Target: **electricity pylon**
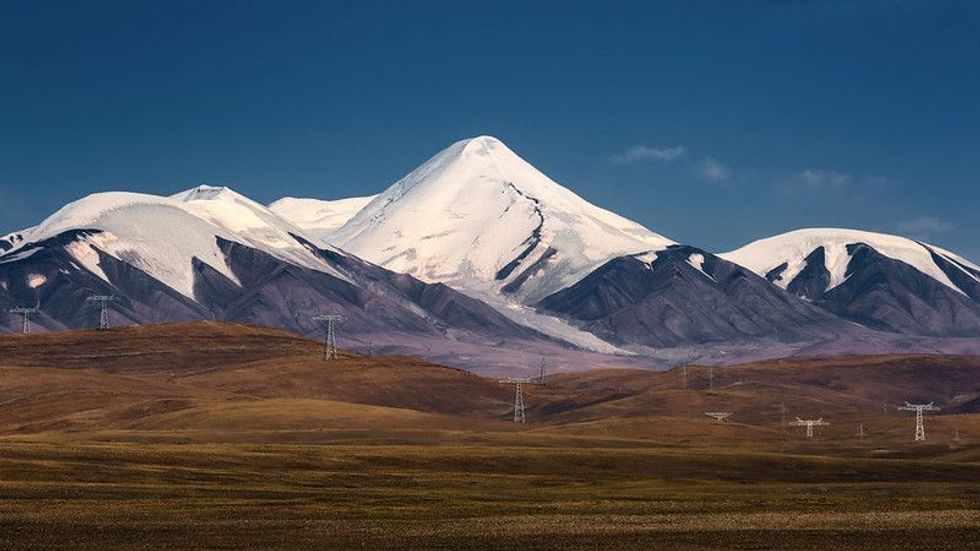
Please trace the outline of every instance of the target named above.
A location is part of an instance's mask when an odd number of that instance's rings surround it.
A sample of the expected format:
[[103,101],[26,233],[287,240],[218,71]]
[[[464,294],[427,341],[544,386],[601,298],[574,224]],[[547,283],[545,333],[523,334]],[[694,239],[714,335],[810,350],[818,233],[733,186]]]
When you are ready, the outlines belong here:
[[731,412],[704,412],[705,415],[713,418],[716,423],[724,423],[725,420],[734,414]]
[[108,303],[116,299],[111,295],[92,295],[87,298],[87,302],[97,302],[100,307],[100,311],[99,330],[109,330]]
[[826,426],[830,424],[821,418],[814,420],[811,419],[803,420],[798,417],[794,421],[790,422],[790,425],[795,426],[806,426],[806,438],[813,438],[814,433],[813,428],[815,426]]
[[40,312],[38,307],[17,307],[9,310],[10,313],[14,314],[18,314],[22,316],[22,333],[27,334],[31,332],[31,317],[35,314]]
[[526,424],[526,418],[522,384],[531,384],[531,379],[523,378],[510,377],[510,378],[498,380],[501,383],[511,383],[515,384],[515,396],[513,421],[516,423]]
[[545,385],[546,367],[545,357],[541,355],[540,362],[540,372],[538,382],[538,384]]
[[924,426],[924,411],[939,411],[939,408],[932,402],[925,404],[911,404],[905,401],[905,405],[898,408],[899,410],[906,411],[916,411],[916,424],[914,441],[922,441],[926,440]]
[[336,326],[345,320],[344,315],[334,314],[318,314],[312,317],[314,321],[325,321],[326,323],[323,346],[323,360],[334,360],[338,358],[336,339]]
[[863,443],[865,434],[865,429],[863,424],[859,424],[857,431],[857,434],[861,442],[862,441]]

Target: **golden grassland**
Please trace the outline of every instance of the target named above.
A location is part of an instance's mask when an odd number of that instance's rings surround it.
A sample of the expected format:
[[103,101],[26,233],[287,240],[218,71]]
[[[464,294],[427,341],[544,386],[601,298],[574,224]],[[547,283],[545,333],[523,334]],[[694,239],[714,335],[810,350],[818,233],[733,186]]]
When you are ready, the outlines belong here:
[[[907,356],[767,362],[721,369],[689,368],[684,389],[682,371],[609,370],[549,376],[548,385],[527,387],[528,426],[508,422],[513,387],[409,358],[348,358],[325,367],[316,343],[276,331],[216,324],[191,324],[135,328],[117,331],[0,338],[0,549],[151,549],[351,549],[617,548],[754,549],[898,548],[963,549],[980,540],[980,418],[973,409],[980,392],[980,358]],[[911,417],[893,409],[912,388],[942,402],[943,412],[928,419],[928,442],[913,444]],[[783,404],[789,417],[822,415],[832,423],[809,441],[780,424]],[[730,423],[713,424],[702,412],[721,409],[736,412]],[[866,425],[863,439],[854,429]]]
[[423,444],[177,444],[7,439],[0,454],[0,544],[10,548],[72,547],[82,549],[131,548],[496,548],[518,543],[529,548],[661,547],[824,548],[830,545],[886,549],[921,544],[928,548],[961,549],[980,534],[980,466],[970,463],[804,456],[736,449],[707,449],[617,446],[600,448],[595,442],[565,441],[538,448],[530,433],[501,436],[491,444],[474,443],[474,435],[425,434]]

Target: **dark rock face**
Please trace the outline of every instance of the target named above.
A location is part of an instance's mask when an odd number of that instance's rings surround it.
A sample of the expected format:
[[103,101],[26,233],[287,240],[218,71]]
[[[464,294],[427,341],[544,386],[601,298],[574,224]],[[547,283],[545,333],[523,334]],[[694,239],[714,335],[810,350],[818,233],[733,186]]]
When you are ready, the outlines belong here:
[[805,258],[806,265],[799,275],[786,287],[787,291],[804,299],[811,300],[822,295],[830,283],[831,275],[825,265],[825,249],[821,245]]
[[[216,237],[236,282],[196,259],[193,263],[194,299],[184,296],[135,267],[93,247],[108,281],[80,266],[64,248],[95,231],[70,231],[50,240],[36,244],[0,260],[0,326],[10,331],[20,330],[20,319],[7,313],[11,307],[41,305],[41,311],[34,319],[35,326],[49,330],[97,327],[99,308],[85,299],[94,294],[114,295],[117,299],[110,304],[110,321],[113,325],[213,319],[276,327],[312,335],[321,332],[320,323],[311,319],[314,313],[336,313],[345,315],[345,331],[352,335],[415,335],[432,338],[451,338],[480,343],[498,343],[501,339],[551,341],[537,332],[515,323],[487,305],[441,284],[427,284],[407,275],[397,274],[349,256],[314,248],[312,244],[299,240],[338,270],[345,278],[290,264],[261,251]],[[45,282],[34,290],[29,281],[43,276]]]
[[980,302],[980,283],[974,278],[980,278],[980,271],[973,269],[954,260],[949,259],[930,248],[924,245],[928,250],[932,259],[955,285],[967,295],[975,301]]
[[[962,293],[953,289],[910,265],[886,256],[865,243],[856,243],[846,246],[849,258],[844,282],[829,290],[830,281],[824,258],[823,247],[816,248],[806,259],[806,266],[786,287],[790,293],[808,300],[840,317],[877,330],[900,334],[939,337],[961,337],[980,336],[980,283],[973,277],[976,271],[944,256],[926,245],[920,244],[930,254],[933,261]],[[772,281],[781,281],[777,274]]]
[[980,336],[980,302],[974,298],[980,296],[980,285],[952,263],[933,253],[937,263],[957,286],[965,291],[961,294],[909,265],[885,256],[863,243],[847,246],[851,257],[844,282],[821,295],[814,303],[840,316],[872,328],[902,334],[944,337]]
[[[696,248],[685,246],[674,246],[658,253],[652,264],[631,256],[624,256],[611,260],[577,283],[542,300],[537,305],[539,309],[579,321],[589,331],[615,342],[661,347],[720,342],[744,342],[762,339],[790,342],[825,339],[852,331],[850,325],[773,285],[752,272]],[[702,255],[701,271],[691,261],[693,255]]]
[[[95,294],[112,295],[116,298],[111,305],[110,321],[114,324],[146,323],[164,321],[188,321],[213,318],[207,310],[138,269],[98,250],[100,267],[108,278],[108,282],[80,266],[64,249],[66,245],[87,234],[92,234],[93,229],[65,233],[49,240],[34,244],[16,253],[18,258],[0,258],[0,300],[5,315],[10,305],[23,306],[41,305],[41,311],[33,317],[35,325],[49,330],[90,328],[98,326],[99,308],[86,299]],[[1,325],[9,330],[19,330],[19,321],[7,318]],[[32,288],[29,283],[30,279],[41,276],[45,284]]]
[[544,338],[537,333],[510,320],[485,303],[457,291],[441,283],[426,283],[406,274],[399,274],[350,256],[345,256],[326,250],[317,250],[320,255],[354,279],[382,294],[416,305],[437,320],[442,326],[473,331],[483,331],[502,336],[524,338],[531,336]]

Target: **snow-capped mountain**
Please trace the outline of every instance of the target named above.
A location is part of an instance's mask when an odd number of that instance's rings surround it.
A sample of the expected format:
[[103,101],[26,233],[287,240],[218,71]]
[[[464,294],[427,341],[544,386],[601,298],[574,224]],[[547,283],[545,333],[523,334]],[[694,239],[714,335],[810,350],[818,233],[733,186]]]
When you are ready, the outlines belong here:
[[5,260],[23,249],[26,254],[34,250],[29,245],[54,238],[66,232],[85,230],[66,250],[76,263],[105,280],[107,276],[99,265],[98,250],[134,266],[187,297],[194,299],[193,259],[205,264],[232,280],[236,280],[216,242],[216,236],[258,248],[280,259],[342,278],[343,276],[291,236],[302,232],[264,207],[228,189],[203,185],[170,197],[121,192],[97,193],[69,204],[31,230],[4,255]]
[[575,284],[540,301],[537,306],[544,310],[574,319],[594,333],[613,342],[662,348],[723,342],[816,342],[856,333],[852,325],[774,286],[752,272],[704,251],[690,246],[674,245],[660,252],[624,256],[612,259]]
[[329,243],[332,235],[335,230],[342,226],[377,196],[373,195],[364,197],[356,197],[334,200],[325,200],[305,198],[284,197],[270,204],[269,209],[321,241]]
[[115,295],[111,316],[113,324],[215,319],[280,327],[312,335],[321,329],[311,316],[319,312],[343,313],[347,318],[345,328],[361,342],[421,353],[433,348],[431,340],[459,343],[498,346],[509,340],[558,349],[556,343],[498,313],[494,309],[444,285],[424,283],[409,276],[394,273],[327,246],[316,245],[314,239],[267,208],[227,188],[202,186],[168,197],[130,193],[98,193],[69,204],[17,239],[0,257],[0,327],[17,328],[8,307],[41,305],[36,324],[47,329],[91,327],[98,312],[85,303],[92,294]]
[[609,259],[620,255],[663,249],[674,242],[616,214],[591,204],[547,177],[493,137],[483,136],[456,142],[386,189],[333,234],[332,243],[347,251],[392,270],[411,274],[425,281],[440,281],[480,296],[508,295],[526,305],[572,284]]
[[980,267],[951,252],[932,245],[892,235],[845,229],[803,229],[760,240],[720,256],[751,270],[784,289],[847,319],[875,328],[899,333],[940,336],[980,336]]
[[285,198],[267,207],[226,188],[203,185],[168,197],[120,192],[94,194],[67,205],[36,226],[0,238],[0,331],[20,328],[9,308],[39,305],[36,324],[47,329],[91,327],[99,314],[85,300],[94,294],[113,295],[112,324],[214,319],[280,327],[310,335],[321,330],[311,315],[320,312],[344,313],[349,344],[417,354],[460,366],[528,366],[527,354],[581,354],[585,351],[638,354],[641,362],[729,362],[792,354],[826,354],[906,351],[980,353],[980,267],[944,249],[899,237],[847,230],[803,230],[759,241],[721,256],[678,243],[588,202],[548,178],[494,138],[484,136],[455,143],[376,196],[335,202]]

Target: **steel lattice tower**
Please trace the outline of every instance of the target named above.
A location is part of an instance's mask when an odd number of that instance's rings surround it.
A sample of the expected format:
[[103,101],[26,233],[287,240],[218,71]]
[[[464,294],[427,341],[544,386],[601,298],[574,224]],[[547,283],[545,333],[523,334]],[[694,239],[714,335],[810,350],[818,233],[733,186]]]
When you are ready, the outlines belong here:
[[499,380],[500,383],[511,383],[515,384],[515,389],[514,410],[513,421],[516,423],[526,424],[526,420],[525,405],[523,393],[523,384],[530,384],[532,380],[524,378],[514,378],[510,378]]
[[35,314],[40,312],[39,308],[35,307],[30,308],[26,307],[17,307],[9,310],[10,313],[14,314],[18,314],[22,316],[22,333],[27,334],[31,332],[31,317]]
[[99,330],[109,330],[108,303],[116,299],[111,295],[94,295],[87,298],[87,302],[96,302],[99,304],[100,308]]
[[936,407],[933,402],[926,404],[911,404],[905,401],[905,405],[898,408],[899,410],[906,411],[916,411],[916,424],[914,441],[922,441],[926,440],[924,425],[924,412],[929,411],[939,411],[940,408]]
[[312,318],[317,321],[325,321],[326,323],[323,346],[323,360],[334,360],[338,358],[338,352],[336,338],[336,326],[343,322],[345,318],[343,315],[335,314],[318,314]]
[[789,425],[796,426],[806,426],[806,438],[813,438],[814,434],[813,427],[816,426],[826,426],[830,424],[821,418],[814,420],[803,420],[798,417]]
[[705,415],[712,418],[717,423],[724,423],[726,419],[732,416],[734,414],[731,412],[704,412]]

